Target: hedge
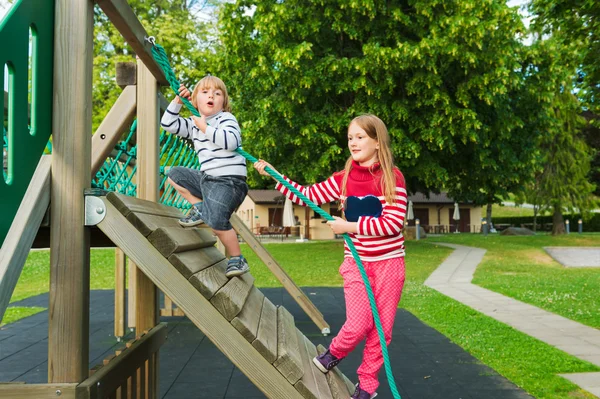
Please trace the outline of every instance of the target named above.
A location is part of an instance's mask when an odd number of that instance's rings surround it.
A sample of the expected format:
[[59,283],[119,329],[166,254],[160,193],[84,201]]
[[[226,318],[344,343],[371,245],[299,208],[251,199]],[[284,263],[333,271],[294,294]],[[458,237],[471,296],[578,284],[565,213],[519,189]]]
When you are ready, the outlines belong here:
[[[504,224],[508,224],[512,226],[519,227],[523,224],[529,224],[533,225],[533,216],[519,216],[515,217],[492,217],[492,223],[494,226]],[[600,232],[600,213],[594,213],[591,219],[583,220],[583,232]],[[552,223],[553,215],[546,215],[544,216],[537,216],[537,225],[542,227],[537,230],[548,231],[552,230]],[[569,219],[570,225],[570,232],[578,232],[578,220],[582,218],[580,214],[565,214],[563,217],[565,221]]]

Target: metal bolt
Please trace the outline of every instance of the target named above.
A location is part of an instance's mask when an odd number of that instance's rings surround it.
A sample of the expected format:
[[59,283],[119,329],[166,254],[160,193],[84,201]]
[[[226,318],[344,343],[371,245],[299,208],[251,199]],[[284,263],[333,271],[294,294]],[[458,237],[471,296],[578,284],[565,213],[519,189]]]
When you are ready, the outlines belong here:
[[62,393],[61,390],[56,390],[55,394],[57,395],[55,396],[61,396]]
[[98,214],[102,214],[104,211],[104,209],[100,207],[98,207],[97,209],[96,207],[96,211]]

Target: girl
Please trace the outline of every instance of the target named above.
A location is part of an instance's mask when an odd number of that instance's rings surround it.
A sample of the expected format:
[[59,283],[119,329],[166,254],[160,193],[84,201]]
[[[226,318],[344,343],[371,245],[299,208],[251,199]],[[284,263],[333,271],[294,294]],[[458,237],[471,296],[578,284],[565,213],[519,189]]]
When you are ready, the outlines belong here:
[[[226,271],[226,277],[239,276],[249,271],[248,263],[242,255],[236,233],[229,221],[232,214],[245,198],[248,188],[246,181],[247,170],[245,158],[234,151],[241,146],[241,132],[237,120],[230,112],[227,90],[222,80],[213,76],[206,76],[197,83],[192,94],[182,85],[176,98],[170,103],[161,120],[161,126],[167,131],[193,141],[195,149],[201,165],[200,170],[182,167],[174,167],[169,170],[168,181],[192,206],[188,215],[178,221],[182,225],[188,227],[206,223],[220,239],[230,257]],[[181,118],[179,112],[183,103],[179,97],[187,98],[200,111],[201,117]]]
[[[391,342],[392,330],[405,279],[404,248],[404,239],[401,233],[403,226],[407,201],[404,177],[394,165],[390,147],[390,139],[385,124],[375,115],[363,115],[353,119],[348,128],[348,146],[351,153],[344,170],[336,173],[325,181],[309,187],[303,187],[284,176],[286,180],[312,201],[319,204],[340,200],[346,220],[336,217],[329,225],[335,234],[348,233],[360,256],[372,287],[387,344]],[[345,259],[340,267],[340,273],[344,280],[344,290],[346,306],[346,321],[326,352],[313,359],[314,364],[325,374],[334,367],[356,347],[366,337],[362,363],[357,372],[359,381],[351,398],[366,399],[375,397],[378,386],[378,374],[383,364],[383,357],[366,290],[357,265],[349,249],[345,245]],[[279,182],[275,187],[297,204],[306,205]],[[261,174],[266,175],[265,167],[272,167],[262,159],[253,165]]]

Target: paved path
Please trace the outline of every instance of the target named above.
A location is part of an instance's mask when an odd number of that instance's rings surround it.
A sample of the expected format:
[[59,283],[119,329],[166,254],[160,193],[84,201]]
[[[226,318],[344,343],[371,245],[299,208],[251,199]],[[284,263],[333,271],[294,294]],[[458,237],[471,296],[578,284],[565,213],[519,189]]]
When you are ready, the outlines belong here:
[[544,247],[544,250],[553,258],[564,266],[569,267],[600,267],[600,247]]
[[[456,249],[425,282],[426,285],[486,315],[511,326],[520,331],[557,348],[578,358],[600,366],[600,331],[539,308],[480,287],[471,283],[475,269],[482,260],[486,251],[482,249],[443,243],[435,243]],[[589,392],[600,398],[600,372],[562,375]]]
[[[389,348],[395,379],[402,399],[532,399],[529,395],[493,370],[480,362],[439,332],[423,323],[406,310],[399,309],[393,333],[394,338]],[[266,397],[184,316],[161,319],[168,322],[169,338],[160,351],[160,398],[165,399],[257,399]],[[0,381],[24,381],[30,383],[45,383],[47,379],[47,351],[48,313],[46,311],[0,328]],[[97,364],[119,347],[113,336],[113,291],[92,291],[90,311],[90,366]],[[302,288],[315,303],[331,326],[334,334],[338,331],[345,319],[343,290],[339,288],[307,288]],[[332,337],[323,337],[318,329],[284,289],[263,289],[263,293],[275,304],[283,305],[294,315],[297,327],[316,344],[328,345]],[[352,380],[356,380],[356,370],[362,357],[362,344],[338,366]],[[47,307],[48,295],[44,294],[13,305]],[[382,384],[377,399],[392,399],[383,371],[381,371]]]

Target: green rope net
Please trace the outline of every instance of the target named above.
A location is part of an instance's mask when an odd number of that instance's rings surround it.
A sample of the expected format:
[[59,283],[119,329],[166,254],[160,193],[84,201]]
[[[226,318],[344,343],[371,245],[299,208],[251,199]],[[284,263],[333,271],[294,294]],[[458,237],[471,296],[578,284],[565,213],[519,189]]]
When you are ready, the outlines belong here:
[[[382,351],[387,379],[392,393],[395,399],[401,399],[396,386],[391,367],[384,334],[372,289],[359,255],[349,236],[345,233],[343,237],[351,252],[357,264],[364,283],[369,300],[374,320],[377,330]],[[148,40],[152,43],[152,53],[155,60],[161,67],[173,91],[178,95],[180,84],[171,67],[166,53],[163,47],[155,43],[154,38]],[[271,168],[266,168],[267,173],[291,191],[314,211],[329,221],[334,221],[335,219],[316,205],[284,179],[284,178]],[[182,98],[183,103],[194,116],[201,116],[195,108],[188,99]],[[254,157],[246,152],[241,147],[235,150],[252,163],[259,161]]]

